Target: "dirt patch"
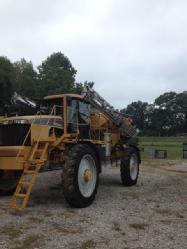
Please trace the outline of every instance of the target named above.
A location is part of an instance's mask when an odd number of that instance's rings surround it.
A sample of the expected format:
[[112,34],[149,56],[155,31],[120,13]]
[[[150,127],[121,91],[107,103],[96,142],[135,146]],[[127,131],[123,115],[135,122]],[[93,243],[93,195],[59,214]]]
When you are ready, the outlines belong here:
[[148,228],[149,224],[145,223],[133,223],[129,225],[130,227],[135,229],[138,230],[145,230],[147,226]]
[[25,248],[30,249],[37,248],[41,247],[43,243],[42,242],[41,237],[38,235],[31,235],[25,238],[20,241],[15,241],[14,243],[16,244],[9,249],[27,249]]
[[152,169],[158,172],[164,173],[165,172],[166,174],[170,173],[170,175],[181,175],[187,178],[187,160],[170,160],[162,159],[164,160],[157,159],[153,160],[148,159],[144,160],[144,166]]
[[10,240],[14,240],[18,238],[22,235],[23,231],[23,228],[10,226],[11,225],[6,225],[0,228],[0,234],[6,236],[4,237],[8,237]]

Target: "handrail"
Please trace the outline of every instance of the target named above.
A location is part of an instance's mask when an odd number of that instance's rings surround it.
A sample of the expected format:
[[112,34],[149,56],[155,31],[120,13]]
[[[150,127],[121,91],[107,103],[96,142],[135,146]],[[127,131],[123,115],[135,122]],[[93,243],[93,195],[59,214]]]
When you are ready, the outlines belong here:
[[[30,127],[25,137],[20,149],[17,154],[16,159],[16,161],[18,161],[18,157],[19,159],[21,153],[23,149],[23,145],[24,146],[31,131],[32,125],[35,121],[38,115],[40,115],[40,119],[41,117],[41,113],[42,112],[38,111],[35,116],[30,125]],[[38,137],[37,144],[37,146],[41,137],[42,132],[44,128],[44,126],[40,133]],[[50,114],[48,115],[52,115],[56,107],[56,105],[54,105],[52,109]],[[44,125],[48,125],[51,118],[50,116],[46,124]]]
[[30,125],[30,127],[25,137],[20,149],[18,152],[17,156],[16,157],[16,162],[20,156],[21,152],[23,148],[22,148],[25,144],[30,132],[31,132],[31,125],[35,122],[36,118],[38,115],[38,114],[42,115],[41,114],[39,110],[35,115],[35,116]]
[[[42,133],[44,129],[44,126],[49,124],[49,122],[51,118],[50,116],[48,119],[48,120],[45,125],[44,124],[40,132],[40,133],[36,142],[36,146],[37,148],[40,141]],[[56,107],[56,105],[54,105],[52,109],[50,114],[48,115],[52,115]],[[34,151],[33,151],[31,155],[31,159],[33,157]]]
[[[39,143],[39,141],[41,137],[42,132],[44,128],[44,126],[43,124],[43,128],[42,128],[40,133],[38,137],[37,143]],[[54,105],[52,109],[50,114],[48,115],[53,115],[53,113],[56,107],[56,105]],[[50,116],[48,119],[48,120],[45,125],[48,125],[51,118]]]

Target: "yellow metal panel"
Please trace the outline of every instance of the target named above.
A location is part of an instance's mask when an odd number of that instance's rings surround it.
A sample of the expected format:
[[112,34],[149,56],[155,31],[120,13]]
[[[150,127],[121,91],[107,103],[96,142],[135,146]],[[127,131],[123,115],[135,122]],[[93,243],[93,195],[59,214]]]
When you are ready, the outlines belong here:
[[16,157],[0,157],[0,170],[22,170],[23,168],[23,163],[21,161],[25,160],[22,158],[18,158],[20,159],[16,161]]
[[52,126],[46,125],[32,124],[31,127],[32,125],[31,130],[31,140],[34,141],[32,140],[37,141],[39,139],[40,141],[44,140],[43,141],[49,140],[49,131],[51,127]]
[[107,124],[108,120],[103,114],[97,113],[93,113],[95,114],[91,114],[90,117],[90,123],[91,129],[98,129],[102,127],[102,126]]
[[5,117],[4,116],[0,116],[0,121],[4,119]]
[[120,135],[119,131],[115,131],[117,132],[112,132],[112,145],[114,145],[118,143],[120,139]]
[[[31,149],[31,147],[13,146],[4,146],[0,147],[0,169],[9,170],[14,170],[23,169],[23,163],[28,157],[29,153]],[[21,152],[18,158],[17,157],[19,151]]]
[[30,150],[30,149],[29,145],[28,147],[20,146],[1,146],[0,149],[0,157],[16,157],[19,151],[21,151],[20,156],[25,156],[25,158],[26,158]]

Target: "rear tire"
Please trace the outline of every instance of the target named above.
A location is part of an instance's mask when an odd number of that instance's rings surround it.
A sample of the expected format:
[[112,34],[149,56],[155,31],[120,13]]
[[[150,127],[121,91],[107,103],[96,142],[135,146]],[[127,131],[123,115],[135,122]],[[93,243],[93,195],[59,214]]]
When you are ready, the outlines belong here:
[[6,171],[2,170],[0,170],[0,194],[1,196],[5,196],[12,195],[14,192],[16,188],[20,178],[22,171],[18,170],[16,171],[12,171],[10,175],[11,176],[6,176]]
[[91,147],[87,145],[83,144],[79,144],[72,147],[69,152],[68,157],[66,161],[63,169],[62,178],[62,182],[63,190],[65,198],[70,205],[77,208],[81,208],[89,206],[93,201],[97,192],[98,185],[99,179],[99,175],[98,171],[99,165],[98,159],[95,153]]
[[132,147],[129,147],[125,152],[125,156],[121,159],[121,163],[120,168],[122,184],[125,186],[131,186],[136,184],[139,174],[139,159],[138,154],[136,149]]

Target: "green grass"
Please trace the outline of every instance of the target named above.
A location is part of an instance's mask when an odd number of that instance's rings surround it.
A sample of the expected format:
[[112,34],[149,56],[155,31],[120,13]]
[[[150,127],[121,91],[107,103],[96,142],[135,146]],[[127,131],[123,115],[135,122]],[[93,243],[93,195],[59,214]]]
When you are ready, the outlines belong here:
[[167,150],[167,158],[172,159],[181,159],[183,155],[182,144],[186,142],[187,144],[187,137],[139,137],[140,148],[141,147],[144,149],[142,153],[142,157],[145,158],[151,158],[153,157],[153,153],[155,149],[163,150]]
[[187,137],[153,137],[149,136],[151,137],[139,137],[139,141],[142,142],[149,142],[153,143],[151,142],[167,143],[167,142],[170,143],[180,143],[187,142]]

